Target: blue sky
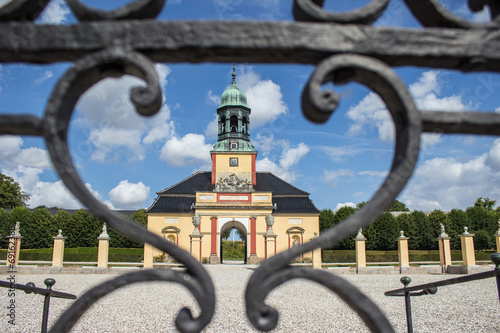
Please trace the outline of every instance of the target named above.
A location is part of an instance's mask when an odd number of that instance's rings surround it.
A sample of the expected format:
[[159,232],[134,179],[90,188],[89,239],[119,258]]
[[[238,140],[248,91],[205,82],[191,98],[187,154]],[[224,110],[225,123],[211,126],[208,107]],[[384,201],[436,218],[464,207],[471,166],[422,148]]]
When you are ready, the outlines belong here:
[[[210,170],[210,151],[216,140],[215,116],[221,93],[230,85],[232,64],[168,64],[156,65],[164,92],[164,102],[161,112],[152,118],[138,117],[128,99],[128,89],[142,82],[134,78],[108,79],[93,87],[80,100],[71,122],[70,143],[73,159],[82,178],[94,195],[114,209],[149,208],[158,192],[178,182],[199,170]],[[358,84],[335,87],[342,95],[341,106],[326,124],[316,125],[305,120],[300,109],[300,97],[304,85],[313,71],[313,66],[291,65],[236,64],[237,85],[246,92],[251,109],[251,139],[258,151],[257,166],[258,171],[269,171],[310,193],[318,208],[335,208],[368,200],[382,182],[390,166],[393,152],[393,128],[387,112],[376,95]],[[398,199],[406,203],[410,209],[429,211],[437,209],[467,208],[480,196],[500,201],[500,141],[493,137],[455,135],[451,136],[423,135],[419,162],[413,177]],[[419,109],[486,111],[500,110],[499,88],[500,76],[488,73],[470,74],[431,69],[406,67],[395,69],[414,97]],[[40,205],[76,208],[82,207],[64,187],[53,170],[42,138],[2,136],[0,140],[0,171],[14,178],[31,197],[29,204],[32,208]],[[10,114],[32,114],[41,116],[54,85],[71,64],[42,65],[2,64],[0,68],[0,112]],[[211,20],[291,20],[291,1],[275,0],[177,0],[168,2],[158,20],[206,19]],[[388,9],[375,25],[421,28],[400,0],[392,0]],[[75,24],[75,19],[62,1],[52,1],[36,24]],[[489,16],[487,12],[473,14],[467,10],[464,1],[441,1],[457,14],[474,21],[484,21]],[[328,10],[352,9],[369,2],[365,0],[327,1]],[[106,1],[104,6],[114,8],[125,1]],[[83,1],[89,5],[102,6],[101,1]]]

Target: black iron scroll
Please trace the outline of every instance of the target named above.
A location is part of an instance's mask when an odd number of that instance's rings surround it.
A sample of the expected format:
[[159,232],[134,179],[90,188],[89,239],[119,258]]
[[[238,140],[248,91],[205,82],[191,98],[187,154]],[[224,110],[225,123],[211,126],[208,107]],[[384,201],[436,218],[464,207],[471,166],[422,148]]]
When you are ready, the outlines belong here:
[[292,259],[311,250],[332,246],[372,223],[377,216],[387,208],[402,190],[412,174],[418,158],[421,133],[428,132],[500,135],[500,115],[493,112],[458,113],[418,111],[406,87],[393,70],[393,66],[413,66],[450,69],[468,72],[488,71],[500,72],[499,4],[493,0],[469,0],[469,6],[473,11],[489,5],[492,16],[491,22],[480,24],[472,23],[452,15],[436,0],[405,0],[408,7],[425,28],[421,29],[384,28],[371,26],[385,11],[390,0],[373,0],[361,8],[345,13],[333,13],[323,9],[323,0],[294,0],[293,11],[296,22],[243,21],[155,21],[156,17],[164,6],[166,0],[137,0],[113,11],[102,11],[89,8],[77,0],[65,0],[80,23],[70,26],[36,25],[32,23],[47,5],[48,0],[13,0],[0,8],[0,63],[22,62],[37,63],[73,62],[73,66],[61,77],[51,95],[43,118],[30,115],[0,115],[0,134],[34,135],[44,137],[54,167],[66,186],[92,213],[129,238],[149,244],[171,256],[186,266],[186,271],[156,271],[146,270],[123,275],[97,286],[83,295],[61,316],[51,331],[67,332],[88,308],[107,293],[132,283],[147,281],[173,281],[185,286],[200,304],[201,313],[195,319],[188,308],[180,310],[175,323],[180,332],[199,332],[211,321],[215,307],[215,294],[213,284],[206,270],[187,252],[158,236],[112,212],[93,197],[81,180],[73,164],[67,144],[67,132],[73,108],[82,94],[103,78],[133,75],[145,81],[147,86],[131,89],[131,99],[140,115],[149,116],[158,112],[161,102],[161,94],[153,62],[233,62],[314,64],[316,68],[303,91],[302,106],[305,117],[314,122],[323,123],[333,114],[340,97],[334,92],[321,90],[324,83],[342,84],[353,81],[361,83],[377,93],[386,104],[396,128],[395,152],[390,172],[384,182],[365,206],[348,219],[309,242],[276,255],[262,264],[251,277],[246,290],[247,317],[256,328],[267,331],[277,326],[278,312],[264,303],[270,291],[291,279],[302,278],[320,283],[336,293],[357,312],[371,330],[378,332],[393,332],[391,324],[375,304],[345,280],[320,270],[298,270],[288,265]]

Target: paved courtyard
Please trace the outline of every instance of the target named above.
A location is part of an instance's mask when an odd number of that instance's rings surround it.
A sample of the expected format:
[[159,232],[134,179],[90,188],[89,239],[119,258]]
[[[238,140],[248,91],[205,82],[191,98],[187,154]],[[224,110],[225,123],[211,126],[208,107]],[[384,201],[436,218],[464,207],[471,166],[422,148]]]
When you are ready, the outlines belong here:
[[[86,312],[71,332],[174,332],[174,319],[180,307],[187,306],[197,311],[196,302],[186,290],[174,283],[146,283],[128,286],[102,299]],[[500,308],[495,281],[491,279],[439,288],[438,294],[412,298],[414,332],[500,332]],[[280,311],[280,320],[276,332],[368,332],[367,328],[357,315],[336,296],[320,285],[303,280],[294,280],[274,290],[267,299],[268,303]],[[255,267],[244,265],[205,266],[211,275],[215,285],[217,298],[215,316],[204,332],[255,332],[246,318],[243,296],[246,284]],[[385,291],[401,287],[400,275],[356,274],[341,275],[355,285],[375,301],[390,320],[396,332],[407,332],[403,298],[383,296]],[[3,313],[0,323],[0,332],[39,332],[43,305],[43,296],[18,292],[15,297],[16,307],[16,326],[9,325]],[[82,295],[84,291],[105,280],[115,278],[115,274],[62,274],[51,276],[56,279],[55,290]],[[50,326],[65,308],[74,301],[54,298],[51,302],[49,322]],[[448,275],[412,274],[412,285],[435,281],[452,277]],[[41,288],[47,275],[25,275],[17,274],[17,283],[33,282]],[[0,293],[1,310],[5,313],[8,302],[7,289],[1,288]],[[2,281],[8,277],[1,276]]]

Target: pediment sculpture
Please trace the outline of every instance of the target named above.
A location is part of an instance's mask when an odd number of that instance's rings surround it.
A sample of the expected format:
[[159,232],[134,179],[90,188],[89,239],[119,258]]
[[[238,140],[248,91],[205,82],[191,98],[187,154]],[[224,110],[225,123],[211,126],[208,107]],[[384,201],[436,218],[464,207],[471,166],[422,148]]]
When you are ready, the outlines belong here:
[[240,179],[237,175],[233,173],[224,179],[221,177],[215,186],[214,191],[217,192],[253,192],[253,186],[248,180],[244,179]]

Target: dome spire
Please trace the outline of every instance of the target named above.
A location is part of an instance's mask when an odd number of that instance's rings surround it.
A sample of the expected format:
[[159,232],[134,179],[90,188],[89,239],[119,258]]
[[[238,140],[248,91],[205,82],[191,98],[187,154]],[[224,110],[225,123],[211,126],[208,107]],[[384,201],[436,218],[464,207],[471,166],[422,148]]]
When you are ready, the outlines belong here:
[[235,69],[235,65],[233,62],[233,66],[232,71],[233,69],[232,76],[232,84],[236,84],[235,80],[236,76]]

